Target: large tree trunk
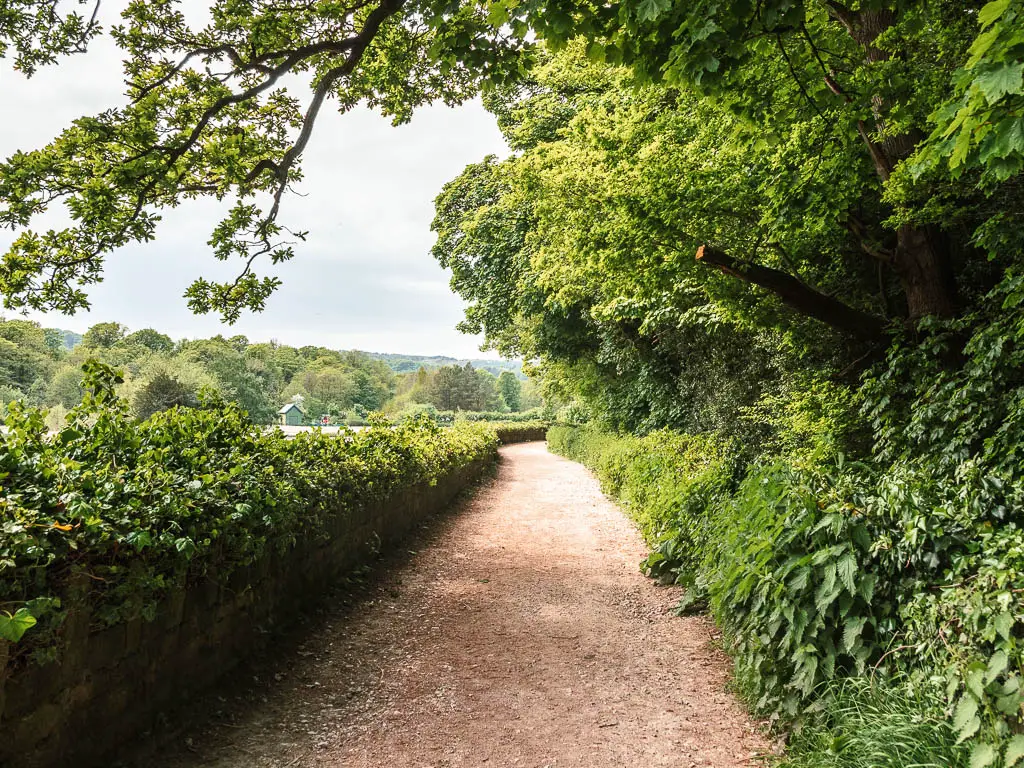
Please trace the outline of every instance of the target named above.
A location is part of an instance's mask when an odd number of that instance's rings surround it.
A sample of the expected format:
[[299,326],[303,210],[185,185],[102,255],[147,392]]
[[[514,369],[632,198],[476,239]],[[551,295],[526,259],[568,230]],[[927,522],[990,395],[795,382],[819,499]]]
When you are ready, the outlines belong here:
[[[903,224],[897,232],[897,246],[892,265],[900,280],[905,294],[910,318],[916,320],[929,315],[948,317],[956,312],[956,286],[951,264],[951,246],[947,235],[935,227],[918,227]],[[873,132],[861,120],[859,132],[868,149],[878,174],[883,181],[887,180],[896,165],[911,155],[922,136],[913,134],[887,136],[884,116],[885,102],[879,94],[872,97]],[[877,38],[895,23],[895,13],[890,9],[852,11],[834,0],[827,0],[831,15],[844,26],[856,43],[862,47],[867,63],[886,61],[891,55],[875,46]],[[879,142],[872,136],[884,136]]]

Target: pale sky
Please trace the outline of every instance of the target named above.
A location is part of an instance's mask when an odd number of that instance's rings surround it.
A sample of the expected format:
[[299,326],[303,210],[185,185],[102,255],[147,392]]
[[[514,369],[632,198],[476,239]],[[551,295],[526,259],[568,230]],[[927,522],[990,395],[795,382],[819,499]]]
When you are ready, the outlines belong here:
[[[461,334],[453,327],[462,317],[463,302],[449,290],[449,275],[431,258],[433,201],[443,184],[489,153],[505,155],[508,151],[493,119],[477,101],[452,110],[440,104],[420,109],[410,124],[393,128],[388,120],[363,109],[342,116],[325,107],[302,161],[305,177],[296,194],[286,197],[280,220],[292,229],[309,231],[307,242],[295,244],[296,258],[276,267],[265,262],[259,274],[275,274],[284,281],[261,314],[246,313],[233,327],[222,324],[217,315],[193,316],[181,295],[198,275],[226,279],[236,273],[213,259],[206,242],[223,209],[212,201],[189,202],[165,214],[155,242],[122,248],[107,258],[104,283],[89,287],[92,311],[71,315],[29,313],[29,317],[48,325],[82,332],[95,322],[118,321],[135,330],[150,326],[175,338],[244,334],[254,341],[275,340],[297,346],[313,344],[342,349],[463,357],[496,357],[478,350],[481,339]],[[44,70],[28,80],[0,60],[0,97],[5,113],[0,123],[0,156],[44,145],[74,118],[122,103],[122,78],[116,48],[107,41],[98,41],[88,53]],[[10,244],[11,232],[0,230],[0,249]]]

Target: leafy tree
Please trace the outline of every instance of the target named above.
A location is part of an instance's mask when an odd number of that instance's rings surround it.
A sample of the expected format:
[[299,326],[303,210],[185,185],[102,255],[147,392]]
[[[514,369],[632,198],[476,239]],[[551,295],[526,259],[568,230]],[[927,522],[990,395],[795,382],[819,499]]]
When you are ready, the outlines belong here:
[[[296,5],[262,2],[243,4],[217,0],[203,26],[192,26],[174,4],[131,2],[109,35],[123,53],[127,84],[126,105],[78,120],[45,148],[16,154],[0,167],[0,223],[21,229],[0,268],[0,285],[8,305],[74,310],[88,305],[82,287],[101,279],[104,254],[126,243],[152,239],[162,210],[199,195],[238,200],[209,239],[217,259],[235,258],[241,266],[237,279],[220,284],[199,278],[187,292],[189,304],[196,312],[220,311],[231,321],[244,308],[261,309],[278,280],[254,274],[254,261],[261,256],[276,264],[293,256],[293,244],[304,236],[276,222],[286,190],[301,177],[299,162],[319,113],[331,102],[343,113],[363,101],[402,122],[416,105],[435,100],[457,103],[472,94],[483,80],[502,82],[519,69],[523,40],[488,22],[485,9],[427,1],[382,0]],[[20,0],[0,27],[0,39],[27,70],[85,46],[100,29],[74,16],[56,17],[48,3]],[[71,226],[42,234],[30,229],[32,217],[54,201],[65,202],[75,218]],[[309,83],[308,107],[282,87],[287,80]]]
[[95,349],[108,349],[124,339],[128,329],[120,323],[113,322],[97,323],[89,328],[83,338],[83,345]]
[[141,371],[125,382],[118,394],[131,405],[136,418],[145,419],[156,413],[175,407],[195,407],[199,402],[199,392],[204,389],[214,392],[220,388],[221,383],[198,363],[187,359],[162,355],[154,355],[147,359]]
[[59,356],[65,349],[64,333],[61,330],[52,328],[44,328],[44,336],[46,345],[50,351],[55,356]]
[[133,401],[133,409],[140,419],[147,419],[154,414],[175,407],[195,407],[198,403],[197,393],[188,385],[166,372],[162,371],[153,375],[141,388],[136,391]]
[[140,345],[154,352],[161,352],[165,353],[170,352],[174,349],[174,342],[170,337],[155,330],[150,328],[137,331],[126,336],[123,340],[123,344],[135,344]]
[[196,363],[218,381],[218,388],[226,397],[240,404],[255,423],[268,423],[272,421],[279,407],[276,396],[280,386],[272,370],[251,364],[231,343],[221,337],[215,339],[191,341],[182,345],[182,359]]
[[502,403],[497,387],[497,380],[492,374],[474,369],[471,363],[467,362],[464,366],[453,365],[443,367],[429,375],[429,381],[425,394],[427,401],[440,410],[457,410],[474,411],[497,410]]
[[509,410],[514,412],[522,410],[522,399],[521,401],[522,388],[519,380],[514,374],[508,371],[503,371],[498,378],[498,384],[500,391],[501,397],[505,405]]
[[47,344],[45,333],[38,323],[25,320],[0,320],[0,385],[17,390],[27,397],[34,403],[38,402],[42,384],[53,370],[55,354]]
[[65,366],[57,370],[47,385],[45,399],[46,404],[58,404],[68,409],[73,408],[81,403],[83,394],[81,383],[83,377],[81,368],[74,366]]
[[[774,193],[800,183],[827,207],[827,195],[845,187],[852,200],[859,197],[860,182],[847,180],[848,153],[825,165],[814,147],[796,140],[754,161],[733,138],[743,125],[714,102],[654,86],[636,90],[630,72],[589,63],[576,45],[535,71],[534,87],[497,94],[488,101],[519,153],[506,161],[471,166],[444,190],[437,202],[435,255],[453,271],[453,286],[470,302],[465,329],[485,333],[488,342],[503,352],[537,360],[551,398],[567,402],[582,398],[603,418],[626,428],[747,429],[742,413],[795,362],[792,344],[806,342],[805,364],[814,360],[823,368],[864,354],[840,338],[823,351],[821,328],[801,314],[788,312],[770,297],[752,295],[742,283],[707,270],[690,255],[706,237],[737,249],[758,248],[757,223],[790,247],[771,253],[775,264],[797,266],[806,281],[860,304],[867,321],[855,327],[873,333],[870,312],[883,310],[875,273],[862,272],[863,258],[825,207],[803,206],[777,215]],[[848,266],[842,270],[822,264],[817,256],[829,251]],[[777,330],[790,334],[791,344],[782,343]],[[814,171],[821,180],[800,181]]]
[[[1020,50],[1015,33],[1021,0],[864,0],[722,0],[712,3],[583,4],[569,0],[444,4],[425,0],[295,6],[265,3],[239,4],[215,2],[207,27],[193,28],[173,5],[132,2],[110,36],[123,52],[128,80],[127,105],[79,120],[43,149],[17,154],[0,167],[0,222],[20,230],[0,269],[0,282],[8,305],[72,310],[88,304],[81,287],[100,279],[105,254],[122,244],[151,238],[162,209],[198,195],[237,196],[237,203],[210,237],[217,258],[241,258],[239,279],[222,284],[200,279],[187,291],[191,308],[237,317],[242,308],[260,309],[277,280],[254,274],[254,259],[287,260],[303,233],[291,233],[277,220],[288,185],[300,177],[299,160],[322,108],[332,99],[343,112],[362,100],[401,121],[419,104],[439,98],[454,104],[479,89],[523,80],[536,40],[559,46],[577,39],[591,60],[627,65],[639,77],[709,97],[748,127],[729,141],[752,159],[769,147],[798,143],[820,148],[823,162],[843,162],[859,194],[852,203],[847,183],[820,202],[863,254],[866,271],[881,269],[894,281],[908,318],[953,314],[963,303],[964,265],[979,263],[974,231],[1012,194],[1019,140]],[[763,263],[778,245],[754,228],[751,239],[764,245],[729,252],[710,240],[701,262],[722,274],[758,285],[799,310],[851,332],[864,320],[836,297],[816,290],[797,272]],[[46,4],[20,0],[0,31],[0,38],[25,71],[84,47],[101,27],[74,14],[59,16]],[[953,159],[956,170],[971,151],[973,167],[992,168],[996,186],[980,187],[976,175],[953,178],[934,170],[915,177],[904,169],[921,146]],[[31,229],[32,218],[58,200],[75,214],[72,226],[42,235]],[[306,110],[279,85],[287,75],[307,75],[312,97]],[[816,202],[799,183],[778,200],[777,215],[797,202]],[[817,259],[825,271],[836,265],[834,251]]]

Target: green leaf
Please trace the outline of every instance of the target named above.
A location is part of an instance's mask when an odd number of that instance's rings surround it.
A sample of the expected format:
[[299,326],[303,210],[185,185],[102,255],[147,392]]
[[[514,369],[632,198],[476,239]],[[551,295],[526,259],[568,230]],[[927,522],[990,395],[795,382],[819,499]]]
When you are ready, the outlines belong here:
[[975,698],[980,700],[984,694],[984,666],[978,662],[976,667],[967,675],[965,682],[967,689],[974,694]]
[[851,595],[856,593],[856,587],[854,577],[857,570],[857,564],[856,559],[852,552],[846,552],[839,560],[837,564],[838,574],[840,580],[843,585]]
[[824,583],[819,586],[815,596],[815,604],[818,612],[823,614],[829,609],[841,592],[841,587],[835,586],[830,587]]
[[866,617],[858,617],[847,621],[844,626],[843,636],[842,640],[844,649],[850,651],[854,646],[862,631],[867,620]]
[[999,650],[990,658],[986,673],[986,681],[990,683],[1006,670],[1009,664],[1009,658],[1005,651]]
[[971,55],[966,65],[968,69],[972,68],[978,64],[994,43],[998,37],[1000,32],[1000,28],[996,27],[983,33],[977,37],[969,50]]
[[1024,756],[1024,735],[1019,734],[1011,738],[1006,748],[1004,759],[1004,768],[1013,768]]
[[992,744],[982,743],[976,745],[972,751],[970,761],[970,768],[985,768],[991,765],[996,760],[998,753],[996,749]]
[[978,21],[984,29],[1001,17],[1010,4],[1011,0],[992,0],[981,9],[978,14]]
[[798,569],[796,571],[790,580],[789,587],[791,592],[797,592],[801,591],[807,586],[811,573],[811,569],[805,566]]
[[12,615],[9,613],[0,614],[0,638],[15,643],[19,641],[26,631],[37,623],[36,619],[26,608],[22,608]]
[[994,626],[998,634],[1005,639],[1009,639],[1015,620],[1013,614],[1008,611],[1004,611],[994,619]]
[[953,726],[958,735],[957,743],[961,742],[975,733],[980,725],[980,720],[977,716],[978,708],[978,701],[968,694],[964,694],[954,713]]
[[660,16],[671,8],[671,0],[641,0],[637,8],[637,18],[642,22],[655,20]]
[[981,90],[990,106],[1007,94],[1020,94],[1024,86],[1024,63],[1017,62],[1004,64],[992,70],[977,77],[973,83]]
[[506,23],[509,18],[509,13],[507,5],[503,3],[493,3],[488,10],[488,23],[496,26],[500,26]]

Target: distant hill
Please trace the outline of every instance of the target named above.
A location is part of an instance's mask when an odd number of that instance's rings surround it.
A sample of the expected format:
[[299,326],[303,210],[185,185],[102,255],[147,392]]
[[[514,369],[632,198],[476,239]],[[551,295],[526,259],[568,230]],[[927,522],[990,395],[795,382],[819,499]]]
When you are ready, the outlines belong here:
[[445,366],[456,365],[464,366],[468,361],[475,369],[488,371],[497,377],[503,371],[511,371],[520,379],[526,378],[522,370],[522,360],[461,359],[445,356],[431,356],[409,355],[389,353],[375,353],[371,352],[367,353],[371,358],[383,361],[397,373],[405,373],[415,371],[422,367],[428,370],[434,370]]

